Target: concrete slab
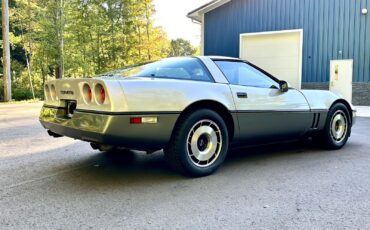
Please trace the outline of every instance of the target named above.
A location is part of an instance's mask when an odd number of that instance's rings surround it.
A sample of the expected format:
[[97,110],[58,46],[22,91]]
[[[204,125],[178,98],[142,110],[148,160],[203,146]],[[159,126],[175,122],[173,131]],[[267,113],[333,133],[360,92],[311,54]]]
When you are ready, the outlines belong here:
[[370,117],[370,106],[355,106],[357,110],[357,116],[360,117]]
[[297,143],[289,143],[236,150],[230,152],[224,165],[214,174],[208,177],[192,179],[182,177],[168,167],[161,151],[148,155],[138,152],[122,152],[100,153],[91,149],[89,144],[64,137],[55,139],[50,137],[38,122],[39,104],[27,105],[17,104],[0,110],[0,229],[179,229],[370,229],[370,151],[369,134],[370,118],[359,117],[348,143],[343,149],[336,151],[326,151],[319,147]]

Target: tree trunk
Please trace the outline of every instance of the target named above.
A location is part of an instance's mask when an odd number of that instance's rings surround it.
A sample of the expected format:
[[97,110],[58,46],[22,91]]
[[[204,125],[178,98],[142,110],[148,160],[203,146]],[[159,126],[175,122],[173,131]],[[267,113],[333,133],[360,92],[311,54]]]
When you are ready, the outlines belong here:
[[[29,78],[29,83],[33,98],[34,100],[35,98],[35,94],[33,86],[32,77],[32,69],[31,65],[32,51],[32,36],[30,33],[29,42],[28,40],[29,55],[27,55],[27,50],[25,49],[26,50],[25,54],[27,66]],[[28,31],[32,31],[32,27],[31,22],[32,22],[31,13],[31,0],[28,0],[27,10],[28,18]]]
[[47,75],[45,70],[43,66],[41,66],[40,70],[41,68],[42,80],[42,84],[44,87],[46,80],[47,82]]
[[62,77],[62,72],[60,66],[56,66],[55,69],[55,78],[57,79],[61,79]]
[[29,58],[27,57],[27,53],[26,56],[26,60],[28,72],[29,78],[29,83],[33,98],[34,99],[35,99],[35,95],[32,81],[32,76],[30,66]]
[[[30,33],[29,32],[29,36],[30,36],[28,41],[29,55],[28,60],[29,58],[29,62],[28,65],[29,67],[29,71],[32,75],[31,57],[32,59],[32,46],[33,40],[32,35],[34,34]],[[28,31],[32,31],[32,23],[31,6],[31,0],[28,0],[28,6],[27,10],[28,18]],[[26,53],[26,59],[27,57],[27,51]]]
[[11,82],[11,77],[10,58],[10,54],[9,33],[9,23],[8,4],[8,0],[2,0],[2,23],[3,45],[3,68],[4,90],[4,101],[12,101]]
[[59,50],[59,54],[57,62],[56,73],[55,72],[56,76],[57,79],[61,79],[63,77],[64,73],[64,4],[63,0],[58,0],[57,18],[58,26],[58,36],[59,42],[58,46]]
[[[145,10],[146,26],[146,30],[147,42],[147,46],[151,45],[150,44],[150,30],[149,32],[150,26],[150,22],[149,7],[148,2],[145,0]],[[150,49],[151,48],[147,47],[147,57],[150,62],[151,59],[151,54]]]

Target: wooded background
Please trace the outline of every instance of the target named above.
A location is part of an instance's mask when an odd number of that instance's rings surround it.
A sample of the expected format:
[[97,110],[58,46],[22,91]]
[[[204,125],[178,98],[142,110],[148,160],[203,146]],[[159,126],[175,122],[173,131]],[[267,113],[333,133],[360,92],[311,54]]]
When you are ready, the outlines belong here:
[[[155,10],[152,0],[9,0],[10,25],[11,63],[13,100],[23,100],[33,98],[32,87],[36,98],[43,98],[43,85],[46,80],[63,77],[67,78],[90,77],[115,69],[130,65],[159,59],[171,56],[183,56],[196,54],[198,49],[192,46],[189,41],[183,39],[169,40],[161,27],[156,27],[154,21]],[[1,74],[0,81],[0,101],[3,94],[3,83]],[[2,74],[2,65],[0,70]]]

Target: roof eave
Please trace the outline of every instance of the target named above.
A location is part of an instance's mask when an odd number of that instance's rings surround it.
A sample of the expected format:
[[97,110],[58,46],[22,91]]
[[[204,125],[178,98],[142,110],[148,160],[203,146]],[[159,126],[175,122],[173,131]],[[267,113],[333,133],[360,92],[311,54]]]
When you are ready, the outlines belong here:
[[231,1],[232,0],[214,0],[210,2],[188,13],[187,17],[188,17],[193,20],[200,22],[202,22],[202,15],[219,7]]

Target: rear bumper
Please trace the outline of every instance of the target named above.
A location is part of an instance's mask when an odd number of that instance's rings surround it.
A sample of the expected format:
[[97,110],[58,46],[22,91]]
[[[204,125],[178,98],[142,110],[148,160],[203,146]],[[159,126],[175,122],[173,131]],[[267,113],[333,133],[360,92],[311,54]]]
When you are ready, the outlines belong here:
[[[62,116],[64,113],[64,108],[57,108],[43,107],[41,111],[39,119],[44,128],[54,133],[65,136],[85,141],[110,145],[118,145],[124,147],[140,150],[153,150],[160,149],[166,146],[170,139],[171,135],[179,114],[174,113],[168,114],[127,114],[123,113],[117,114],[105,114],[89,112],[75,112],[72,118],[68,119]],[[130,118],[139,116],[141,117],[150,116],[154,116],[158,118],[158,123],[154,124],[130,124]]]

